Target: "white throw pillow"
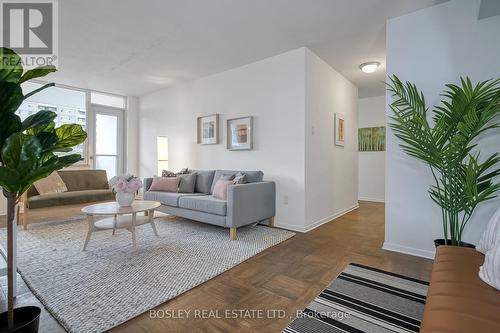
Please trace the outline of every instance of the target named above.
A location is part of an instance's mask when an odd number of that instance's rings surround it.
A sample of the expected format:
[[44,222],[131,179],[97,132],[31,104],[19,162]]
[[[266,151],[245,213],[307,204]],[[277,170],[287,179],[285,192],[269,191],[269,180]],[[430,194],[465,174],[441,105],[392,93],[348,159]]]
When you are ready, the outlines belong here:
[[494,245],[497,240],[500,240],[500,207],[494,214],[490,220],[476,248],[480,253],[486,254]]
[[500,291],[500,242],[498,239],[493,246],[493,247],[488,250],[485,256],[485,260],[479,271],[479,277],[486,283]]

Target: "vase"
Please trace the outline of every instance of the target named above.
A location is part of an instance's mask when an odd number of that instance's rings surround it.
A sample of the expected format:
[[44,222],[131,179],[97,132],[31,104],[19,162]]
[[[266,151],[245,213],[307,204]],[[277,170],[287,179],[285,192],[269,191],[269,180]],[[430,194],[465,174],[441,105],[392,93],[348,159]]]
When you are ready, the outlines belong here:
[[9,328],[8,321],[8,312],[4,312],[0,314],[0,332],[17,333],[37,333],[39,326],[39,320],[41,312],[41,308],[34,306],[25,306],[13,309],[14,315],[14,321],[13,325]]
[[[448,239],[446,243],[444,239],[435,239],[434,242],[436,248],[439,246],[443,246],[447,244],[450,245],[451,245],[451,240]],[[460,247],[475,248],[475,245],[465,242],[460,242]]]
[[133,193],[121,192],[117,192],[115,197],[118,204],[122,207],[127,207],[131,206],[135,198],[135,194]]

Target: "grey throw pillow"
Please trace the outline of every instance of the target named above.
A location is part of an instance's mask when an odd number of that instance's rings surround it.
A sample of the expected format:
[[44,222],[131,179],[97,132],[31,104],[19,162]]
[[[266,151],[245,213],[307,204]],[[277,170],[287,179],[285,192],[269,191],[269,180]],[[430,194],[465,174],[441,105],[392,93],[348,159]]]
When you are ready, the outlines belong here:
[[238,172],[235,176],[233,180],[233,183],[236,184],[243,184],[247,183],[246,176],[246,175],[240,172]]
[[215,171],[213,170],[195,170],[197,177],[195,188],[195,192],[198,193],[211,193],[211,189],[214,178]]
[[179,176],[180,178],[179,188],[178,192],[181,193],[194,193],[195,186],[196,184],[197,174],[195,173],[190,173],[192,174],[187,174]]
[[218,179],[221,180],[233,180],[235,177],[234,173],[233,175],[223,175]]

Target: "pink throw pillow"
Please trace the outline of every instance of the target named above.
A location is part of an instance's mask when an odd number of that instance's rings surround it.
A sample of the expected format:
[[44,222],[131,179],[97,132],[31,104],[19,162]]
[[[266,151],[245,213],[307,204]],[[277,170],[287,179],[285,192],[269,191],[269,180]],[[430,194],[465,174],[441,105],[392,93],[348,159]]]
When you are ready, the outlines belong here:
[[151,186],[148,191],[176,192],[178,192],[178,189],[180,181],[180,177],[156,177],[156,175],[153,179]]
[[217,181],[214,187],[213,194],[214,197],[223,200],[227,200],[228,187],[234,184],[232,180],[222,180],[222,179]]

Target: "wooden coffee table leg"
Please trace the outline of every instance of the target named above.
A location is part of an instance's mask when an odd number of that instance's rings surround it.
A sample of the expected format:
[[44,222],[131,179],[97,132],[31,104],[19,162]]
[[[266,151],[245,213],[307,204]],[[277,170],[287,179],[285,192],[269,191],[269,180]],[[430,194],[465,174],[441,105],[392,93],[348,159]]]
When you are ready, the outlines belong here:
[[117,225],[117,215],[114,215],[114,219],[113,230],[112,235],[115,235],[115,233]]
[[84,251],[86,251],[87,246],[91,237],[94,227],[94,219],[93,215],[87,215],[88,225],[88,231],[84,245],[83,250]]
[[150,210],[152,211],[149,211],[149,221],[153,230],[153,231],[156,237],[157,235],[158,237],[158,234],[156,226],[154,220],[154,210]]
[[132,238],[133,248],[136,249],[136,238],[135,229],[136,217],[136,213],[133,213],[132,216],[132,224],[131,228]]

